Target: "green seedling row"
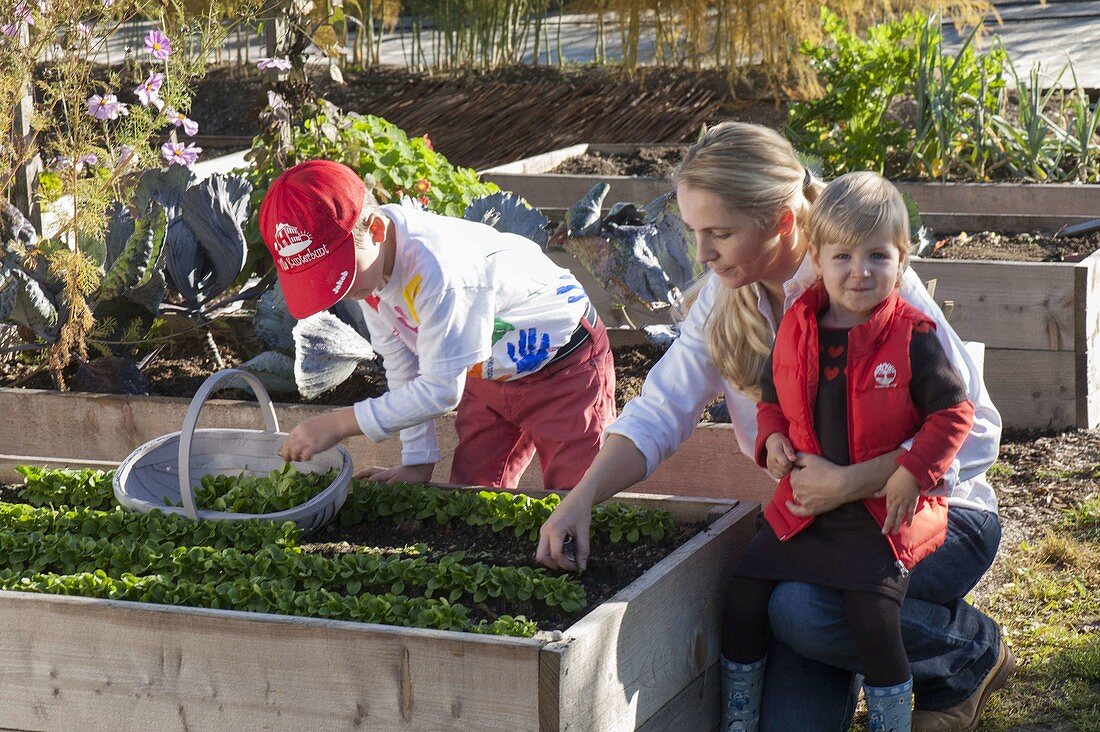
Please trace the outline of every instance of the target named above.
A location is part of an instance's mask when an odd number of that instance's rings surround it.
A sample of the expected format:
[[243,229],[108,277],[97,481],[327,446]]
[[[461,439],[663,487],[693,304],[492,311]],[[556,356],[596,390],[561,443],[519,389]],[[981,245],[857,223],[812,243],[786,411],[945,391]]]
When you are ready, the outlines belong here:
[[[508,530],[531,541],[537,540],[539,529],[561,500],[557,494],[536,498],[517,493],[490,491],[457,491],[414,484],[387,484],[353,481],[351,493],[339,515],[340,522],[346,526],[383,519],[401,523],[410,519],[431,520],[443,525],[457,519],[474,526],[489,526],[495,533]],[[592,533],[607,536],[613,542],[637,542],[643,537],[659,541],[674,528],[674,521],[667,512],[637,507],[621,503],[605,503],[593,507]]]
[[0,502],[0,529],[23,533],[65,534],[117,541],[127,538],[137,541],[169,542],[178,546],[208,546],[219,549],[234,547],[242,551],[255,551],[265,546],[295,546],[300,532],[292,522],[275,523],[261,520],[234,522],[192,521],[184,517],[156,512],[141,514],[117,507],[108,512],[80,507],[57,509]]
[[242,578],[214,583],[200,583],[166,578],[160,575],[138,576],[126,573],[115,579],[102,570],[73,574],[36,573],[22,576],[8,569],[0,570],[0,589],[16,591],[134,601],[181,606],[248,611],[435,629],[530,637],[538,629],[525,619],[503,616],[491,622],[470,620],[466,607],[443,599],[411,598],[387,594],[381,595],[363,594],[351,596],[340,595],[321,589],[302,591],[290,590],[271,580],[258,581]]
[[202,546],[178,547],[148,539],[99,539],[88,536],[0,531],[0,551],[5,568],[22,576],[31,573],[81,574],[101,570],[116,580],[125,574],[158,576],[197,583],[215,583],[226,577],[241,577],[273,582],[285,589],[299,591],[323,590],[339,594],[356,595],[369,591],[404,595],[407,589],[417,588],[427,597],[445,597],[452,603],[464,597],[478,603],[492,597],[522,602],[532,599],[571,612],[586,606],[584,586],[569,576],[552,577],[540,568],[463,564],[461,554],[434,561],[421,557],[414,558],[361,553],[340,555],[332,558],[302,552],[299,548],[268,545],[253,553]]

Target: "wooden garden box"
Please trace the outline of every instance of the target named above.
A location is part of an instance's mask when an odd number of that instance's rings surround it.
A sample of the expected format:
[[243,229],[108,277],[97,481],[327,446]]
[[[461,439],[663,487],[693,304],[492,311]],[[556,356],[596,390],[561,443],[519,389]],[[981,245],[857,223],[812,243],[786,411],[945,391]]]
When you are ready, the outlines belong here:
[[[1099,255],[1095,253],[1078,263],[1037,263],[961,260],[918,260],[912,266],[924,281],[936,279],[935,297],[941,304],[952,302],[950,321],[963,340],[985,343],[985,382],[1006,426],[1020,428],[1100,427],[1100,368],[1095,347],[1100,327]],[[1100,216],[1100,186],[1065,184],[950,184],[901,182],[898,188],[915,198],[926,224],[939,231],[1056,231],[1064,226]],[[578,201],[597,181],[611,184],[606,204],[622,201],[644,203],[670,189],[670,181],[660,178],[545,174],[566,159],[590,151],[622,154],[639,148],[638,144],[622,145],[577,145],[482,171],[482,178],[523,195],[532,205],[554,213]],[[583,283],[593,290],[591,277]],[[564,262],[576,271],[580,265]]]
[[[0,387],[0,480],[18,481],[22,478],[3,465],[28,463],[59,466],[74,461],[100,461],[106,467],[114,467],[132,451],[151,439],[180,430],[190,399],[155,396],[129,396]],[[762,503],[773,493],[776,482],[741,453],[729,424],[703,424],[648,479],[633,489],[640,492],[694,496],[710,496]],[[245,429],[258,428],[262,423],[256,402],[212,399],[205,404],[198,426]],[[357,467],[399,464],[401,447],[397,438],[376,444],[361,436],[343,441]],[[442,457],[434,477],[446,481],[457,442],[453,413],[437,419],[437,431]],[[282,431],[288,431],[302,420],[332,409],[323,405],[275,404]],[[543,488],[537,459],[520,480],[520,489],[535,490]]]
[[560,640],[520,639],[252,613],[0,591],[0,614],[6,627],[0,642],[0,725],[18,730],[225,729],[317,730],[460,730],[516,732],[522,730],[712,730],[718,725],[718,645],[721,586],[755,529],[756,504],[629,494],[621,500],[667,510],[682,521],[709,521],[703,530],[623,590],[563,632]]

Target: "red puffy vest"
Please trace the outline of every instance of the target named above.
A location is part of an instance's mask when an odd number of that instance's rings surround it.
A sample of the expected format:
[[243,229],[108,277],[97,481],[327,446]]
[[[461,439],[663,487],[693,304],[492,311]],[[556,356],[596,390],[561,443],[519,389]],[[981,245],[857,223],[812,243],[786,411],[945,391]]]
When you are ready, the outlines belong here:
[[[896,290],[876,308],[869,320],[849,331],[846,374],[848,399],[848,438],[851,463],[856,464],[895,450],[918,431],[924,420],[910,397],[911,366],[909,349],[912,331],[917,324],[930,324],[928,317],[900,299]],[[780,405],[761,403],[758,408],[760,428],[756,447],[757,461],[766,466],[765,439],[785,423],[788,437],[796,451],[821,455],[821,449],[814,428],[813,415],[819,380],[819,337],[817,316],[829,299],[820,281],[797,300],[781,321],[773,352],[773,378]],[[912,524],[886,536],[897,559],[909,570],[944,542],[947,522],[947,503],[944,497],[920,496]],[[794,516],[785,505],[788,500],[794,502],[789,475],[783,478],[763,514],[781,541],[790,538],[810,524],[814,518]],[[881,527],[887,514],[885,498],[869,498],[862,501]]]

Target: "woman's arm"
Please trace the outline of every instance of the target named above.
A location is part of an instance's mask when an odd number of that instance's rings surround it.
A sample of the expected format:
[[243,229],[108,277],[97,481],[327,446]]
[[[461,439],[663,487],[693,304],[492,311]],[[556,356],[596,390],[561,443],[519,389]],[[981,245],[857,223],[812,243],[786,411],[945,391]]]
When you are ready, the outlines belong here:
[[1001,416],[992,402],[984,383],[983,374],[965,350],[961,341],[934,300],[929,294],[917,274],[910,267],[903,276],[899,292],[901,297],[933,320],[936,325],[936,335],[948,359],[962,379],[968,398],[974,406],[973,424],[956,457],[957,470],[949,470],[944,479],[949,494],[954,487],[952,478],[957,476],[958,482],[966,482],[981,477],[995,461],[998,453],[1002,427]]
[[[721,374],[712,362],[707,348],[705,334],[707,319],[714,302],[716,289],[723,286],[716,279],[712,278],[703,288],[684,321],[680,325],[680,335],[647,375],[640,395],[626,405],[618,419],[605,430],[605,435],[617,434],[627,438],[644,457],[646,478],[663,461],[669,457],[696,429],[703,409],[708,402],[726,391],[726,384]],[[731,416],[747,411],[745,422],[751,427],[751,434],[743,443],[740,433],[737,440],[751,453],[755,430],[755,404],[746,399],[748,410],[738,410],[731,405]]]
[[[552,569],[572,570],[585,568],[589,552],[589,536],[592,507],[642,480],[646,474],[646,459],[632,441],[620,435],[611,434],[580,481],[566,496],[541,528],[536,558],[538,562]],[[575,540],[575,556],[568,556],[563,547],[567,535]]]

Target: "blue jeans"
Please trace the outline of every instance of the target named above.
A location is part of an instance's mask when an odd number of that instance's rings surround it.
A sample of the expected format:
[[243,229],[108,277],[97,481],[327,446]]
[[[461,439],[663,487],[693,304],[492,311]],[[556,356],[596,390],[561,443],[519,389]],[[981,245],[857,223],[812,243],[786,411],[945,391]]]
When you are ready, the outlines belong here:
[[[1000,633],[997,623],[962,600],[992,563],[1000,540],[1000,522],[994,513],[951,506],[945,543],[914,568],[901,610],[902,635],[912,670],[917,708],[934,711],[954,706],[970,696],[992,669],[999,655]],[[769,603],[769,616],[773,637],[768,653],[760,730],[833,730],[848,729],[859,685],[860,660],[844,614],[843,597],[841,591],[803,583],[785,582],[776,587]]]

